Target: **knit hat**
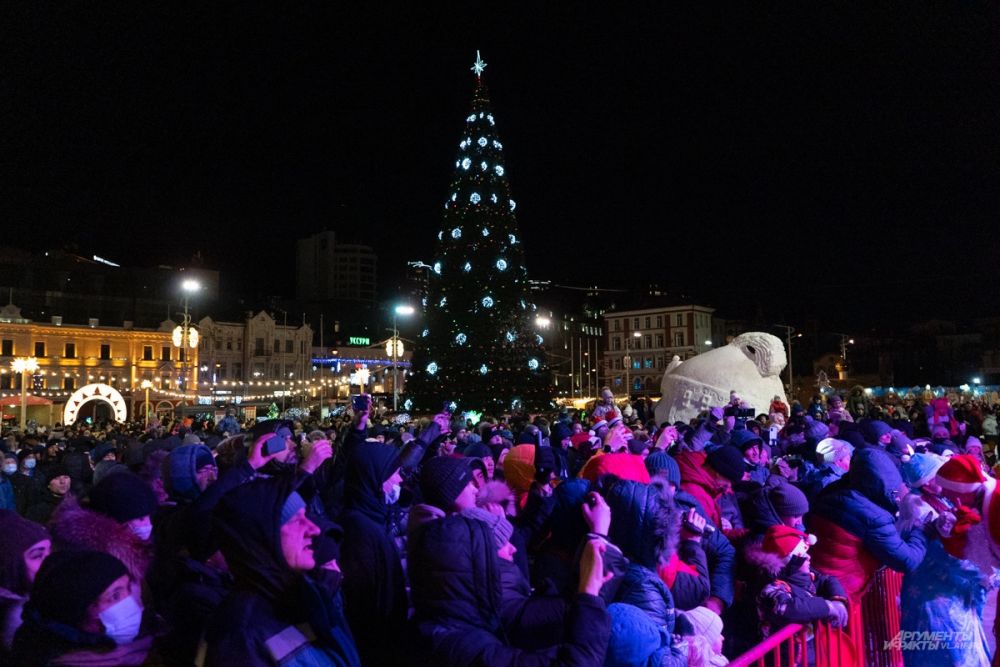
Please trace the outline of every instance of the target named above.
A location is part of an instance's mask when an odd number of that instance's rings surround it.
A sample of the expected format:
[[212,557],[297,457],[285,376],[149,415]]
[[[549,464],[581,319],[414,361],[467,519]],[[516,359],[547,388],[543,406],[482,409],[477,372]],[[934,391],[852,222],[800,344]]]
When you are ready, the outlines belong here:
[[826,438],[817,443],[816,449],[816,460],[820,465],[833,463],[845,456],[849,456],[853,455],[855,447],[847,441],[834,438]]
[[462,514],[466,517],[484,522],[489,526],[493,533],[497,549],[500,549],[508,543],[513,534],[513,526],[506,518],[493,513],[479,507],[476,507],[463,510]]
[[294,491],[284,500],[280,514],[279,525],[283,526],[289,522],[297,513],[301,509],[305,509],[306,505],[301,495]]
[[510,449],[502,464],[504,477],[508,483],[516,492],[525,493],[529,490],[534,479],[536,469],[534,463],[537,448],[533,445],[527,444],[521,444]]
[[972,447],[978,448],[981,452],[983,448],[982,442],[978,438],[974,436],[969,436],[964,444],[964,449],[968,452],[969,448]]
[[944,457],[931,453],[915,453],[901,467],[901,473],[904,480],[910,488],[917,489],[932,480],[946,461]]
[[660,451],[655,451],[648,455],[645,461],[645,465],[651,477],[661,472],[665,473],[668,482],[674,485],[675,488],[680,488],[681,476],[678,464],[673,458],[664,452]]
[[451,457],[437,456],[429,459],[423,464],[420,474],[420,487],[426,502],[443,510],[450,511],[454,502],[472,480],[471,470],[468,459]]
[[4,546],[0,550],[0,586],[17,594],[26,594],[30,588],[24,561],[24,553],[35,544],[50,538],[47,530],[40,524],[23,518],[13,511],[0,510],[0,533],[3,537]]
[[89,608],[114,581],[128,573],[124,565],[115,557],[105,553],[93,551],[58,551],[52,553],[44,560],[33,585],[30,597],[24,608],[23,615],[27,619],[36,615],[43,621],[53,621],[77,628],[85,619]]
[[59,463],[49,466],[45,471],[45,477],[48,482],[58,477],[64,476],[71,477],[69,469],[65,464]]
[[801,556],[805,554],[811,544],[815,544],[816,538],[801,531],[782,524],[777,524],[769,527],[765,534],[762,547],[764,551],[778,556],[783,559],[787,559],[793,556]]
[[109,454],[117,451],[115,445],[110,442],[101,442],[91,451],[90,456],[93,463],[96,463],[102,460]]
[[122,472],[109,475],[94,486],[90,493],[90,508],[114,519],[119,523],[125,523],[131,520],[153,515],[158,505],[156,497],[151,487],[132,472]]
[[182,440],[182,444],[202,444],[202,440],[194,433],[187,433]]
[[806,416],[805,418],[806,426],[805,424],[804,434],[806,438],[817,442],[829,436],[829,427],[821,421],[816,420],[810,416]]
[[759,435],[748,429],[739,429],[733,431],[728,444],[733,447],[737,448],[741,453],[745,453],[749,449],[755,446],[761,446],[763,442]]
[[660,659],[649,659],[655,654],[661,651],[666,644],[665,638],[657,626],[646,613],[631,604],[613,603],[607,609],[611,622],[611,632],[603,667],[629,667],[635,665],[660,664]]
[[933,440],[946,440],[950,438],[950,433],[947,427],[938,425],[932,428],[931,435]]
[[975,491],[984,483],[985,479],[978,459],[971,455],[964,454],[953,456],[937,470],[936,482],[944,489],[959,493],[971,493]]
[[701,606],[682,612],[692,626],[695,635],[704,637],[708,642],[710,646],[716,643],[723,631],[723,622],[719,615],[706,607]]
[[478,442],[467,445],[464,451],[464,456],[472,458],[483,458],[490,457],[491,455],[489,447],[480,441],[476,441]]
[[746,470],[742,452],[735,447],[724,445],[711,450],[707,455],[706,464],[718,473],[732,482],[736,483],[742,480]]
[[862,434],[869,443],[874,444],[880,444],[880,440],[883,436],[891,434],[892,428],[885,422],[875,419],[869,419],[861,423],[860,427]]
[[809,512],[809,503],[804,493],[788,482],[778,482],[768,493],[768,497],[775,511],[779,517],[786,517],[803,516]]

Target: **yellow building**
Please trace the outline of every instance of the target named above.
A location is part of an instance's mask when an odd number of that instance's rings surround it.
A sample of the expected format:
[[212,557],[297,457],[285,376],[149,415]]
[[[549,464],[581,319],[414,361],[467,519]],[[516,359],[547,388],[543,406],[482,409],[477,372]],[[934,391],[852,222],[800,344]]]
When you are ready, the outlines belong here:
[[[22,376],[11,368],[15,359],[29,357],[37,359],[37,368],[27,386],[29,394],[51,400],[54,406],[34,406],[29,416],[43,423],[61,422],[65,405],[83,386],[100,385],[112,388],[115,392],[101,390],[100,395],[88,395],[78,417],[115,417],[115,410],[107,396],[120,396],[127,404],[128,419],[142,419],[144,414],[145,391],[142,387],[143,380],[150,380],[149,400],[151,413],[168,414],[183,403],[191,403],[197,386],[198,348],[184,350],[176,346],[172,335],[177,324],[167,319],[157,330],[133,328],[127,321],[122,327],[103,326],[96,320],[91,320],[88,325],[64,324],[58,316],[48,323],[33,322],[22,317],[19,308],[10,303],[0,310],[0,399],[21,395]],[[5,404],[5,417],[18,412]]]

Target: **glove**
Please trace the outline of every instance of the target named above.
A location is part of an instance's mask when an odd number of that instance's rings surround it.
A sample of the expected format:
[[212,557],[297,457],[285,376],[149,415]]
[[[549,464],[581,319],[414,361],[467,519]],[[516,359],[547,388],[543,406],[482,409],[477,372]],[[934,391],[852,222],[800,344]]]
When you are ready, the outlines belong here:
[[848,611],[845,605],[839,601],[829,601],[828,599],[827,603],[829,610],[829,614],[827,619],[832,627],[837,628],[845,627],[848,622]]

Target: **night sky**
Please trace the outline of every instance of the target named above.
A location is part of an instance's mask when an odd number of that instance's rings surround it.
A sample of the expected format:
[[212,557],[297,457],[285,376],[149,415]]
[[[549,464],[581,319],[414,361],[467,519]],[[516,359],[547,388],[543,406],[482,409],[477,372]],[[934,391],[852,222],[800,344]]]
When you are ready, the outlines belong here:
[[872,325],[907,319],[993,315],[1000,311],[995,275],[1000,211],[1000,27],[995,3],[953,8],[906,3],[890,10],[867,3],[827,9],[789,3],[729,8],[587,13],[572,3],[519,3],[530,12],[496,8],[500,3],[376,3],[381,9],[362,16],[354,3],[277,3],[264,10],[251,3],[21,3],[0,8],[0,243],[37,250],[69,242],[124,263],[182,263],[196,251],[228,277],[272,293],[291,292],[295,238],[327,228],[378,247],[382,284],[391,285],[409,259],[430,259],[472,90],[475,50],[482,52],[532,278],[630,288],[652,281],[740,315],[762,310],[772,319],[822,318],[832,327]]

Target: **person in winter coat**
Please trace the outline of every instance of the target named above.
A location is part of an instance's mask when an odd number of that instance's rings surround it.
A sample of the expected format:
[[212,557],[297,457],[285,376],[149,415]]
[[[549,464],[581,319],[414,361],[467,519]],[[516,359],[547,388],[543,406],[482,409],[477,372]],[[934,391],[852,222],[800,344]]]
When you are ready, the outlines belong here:
[[752,584],[757,605],[760,633],[765,638],[789,623],[809,623],[826,619],[834,627],[845,627],[848,621],[848,601],[847,594],[836,578],[813,570],[810,566],[809,546],[815,539],[799,530],[783,525],[775,525],[768,529],[761,544],[750,545],[745,553],[748,563],[756,570],[757,582]]
[[680,469],[681,481],[680,489],[694,497],[713,524],[725,531],[733,528],[732,521],[723,522],[723,496],[731,493],[732,485],[748,477],[741,452],[737,449],[728,445],[715,448],[709,453],[702,451],[680,451],[675,458]]
[[[677,610],[670,590],[657,573],[658,568],[669,563],[676,550],[681,519],[680,513],[668,495],[658,486],[630,481],[616,481],[612,479],[603,494],[611,510],[612,519],[608,537],[630,561],[624,576],[613,581],[612,601],[634,605],[647,614],[662,631],[665,637],[672,637],[675,633]],[[687,665],[687,649],[684,643],[673,645],[661,665]]]
[[876,448],[863,448],[855,452],[848,476],[838,484],[828,486],[811,507],[809,528],[819,539],[824,546],[813,555],[813,565],[817,571],[837,577],[853,602],[857,602],[877,569],[884,565],[904,573],[913,571],[923,559],[926,548],[926,539],[923,531],[913,531],[907,536],[901,536],[895,525],[895,514],[898,509],[898,500],[906,491],[899,472],[888,454]]
[[350,448],[352,452],[346,468],[344,498],[345,508],[339,519],[345,535],[341,550],[341,568],[344,573],[344,598],[350,626],[355,630],[354,635],[363,664],[393,666],[404,660],[399,642],[386,642],[386,636],[399,637],[404,630],[407,613],[407,603],[404,572],[392,527],[391,505],[397,497],[401,477],[398,451],[392,446],[374,442],[362,442]]
[[45,528],[21,517],[12,511],[2,510],[0,514],[0,534],[3,538],[0,548],[0,659],[7,656],[12,646],[14,635],[21,622],[22,610],[28,598],[33,582],[42,563],[51,551],[51,541]]
[[235,580],[234,589],[214,613],[205,631],[206,665],[237,664],[245,667],[306,665],[315,666],[357,667],[361,665],[333,578],[333,587],[320,585],[310,574],[317,566],[312,540],[322,532],[307,516],[305,501],[292,488],[293,480],[278,477],[251,481],[227,493],[215,508],[214,519],[220,537],[223,554]]
[[122,563],[109,554],[91,551],[63,551],[51,553],[42,563],[22,614],[23,623],[15,634],[10,663],[15,667],[62,665],[81,667],[103,665],[142,665],[151,657],[156,626],[156,617],[143,609],[136,586]]
[[47,523],[56,509],[70,493],[71,481],[69,474],[64,465],[56,465],[50,471],[51,476],[47,483],[45,489],[38,494],[32,502],[30,502],[25,513],[25,517],[43,525]]
[[447,667],[539,667],[550,666],[599,667],[603,665],[610,634],[610,621],[600,591],[605,582],[600,541],[587,542],[580,563],[580,583],[566,616],[562,643],[552,645],[545,650],[529,652],[510,645],[501,638],[502,587],[493,531],[486,523],[459,515],[453,515],[425,524],[411,536],[409,561],[414,609],[412,625],[416,654],[407,664]]
[[824,438],[816,444],[816,459],[818,467],[808,471],[802,481],[801,487],[810,501],[814,501],[823,489],[842,478],[850,468],[850,464],[854,449],[853,445],[843,440],[832,438]]

